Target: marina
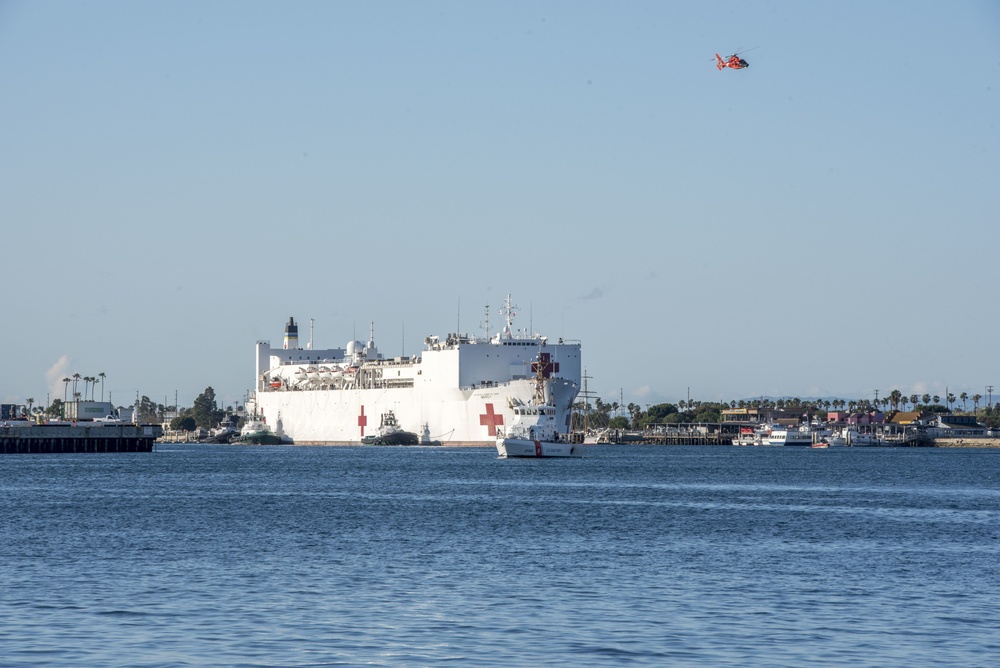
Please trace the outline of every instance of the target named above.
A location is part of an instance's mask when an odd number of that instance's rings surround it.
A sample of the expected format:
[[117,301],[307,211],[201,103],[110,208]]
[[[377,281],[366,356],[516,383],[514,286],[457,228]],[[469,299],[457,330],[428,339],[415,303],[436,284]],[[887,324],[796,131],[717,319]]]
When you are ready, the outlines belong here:
[[[730,423],[680,423],[668,425],[651,425],[641,430],[612,430],[605,437],[605,443],[628,445],[692,445],[786,447],[810,447],[821,442],[834,447],[947,447],[959,439],[950,438],[936,438],[915,430],[868,433],[847,432],[846,436],[813,434],[806,432],[804,436],[798,433],[790,443],[786,430],[777,430],[777,436],[762,425],[735,427]],[[968,438],[963,441],[970,447],[1000,447],[1000,438],[983,437],[978,439]]]

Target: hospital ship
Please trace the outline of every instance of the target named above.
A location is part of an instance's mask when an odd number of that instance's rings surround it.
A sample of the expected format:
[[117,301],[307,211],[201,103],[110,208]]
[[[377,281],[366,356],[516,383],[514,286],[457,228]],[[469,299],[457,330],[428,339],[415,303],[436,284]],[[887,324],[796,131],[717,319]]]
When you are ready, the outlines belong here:
[[426,337],[420,355],[386,357],[375,347],[373,330],[366,344],[352,340],[343,348],[321,350],[299,346],[297,322],[291,317],[285,327],[282,348],[273,348],[267,340],[256,343],[256,384],[247,408],[285,442],[300,444],[359,444],[379,427],[384,416],[391,414],[400,427],[417,435],[419,444],[495,446],[497,434],[513,423],[515,408],[533,400],[538,359],[546,359],[543,371],[551,391],[557,422],[566,433],[570,433],[572,408],[581,383],[581,343],[513,331],[515,312],[508,295],[501,311],[505,324],[500,332],[482,337],[459,334]]

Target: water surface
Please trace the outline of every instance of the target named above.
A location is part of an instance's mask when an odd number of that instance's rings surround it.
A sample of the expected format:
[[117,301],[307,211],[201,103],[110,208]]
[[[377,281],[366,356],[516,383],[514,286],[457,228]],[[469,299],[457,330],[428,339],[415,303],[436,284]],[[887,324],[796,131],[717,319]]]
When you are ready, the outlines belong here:
[[491,449],[161,445],[155,453],[0,456],[0,655],[5,665],[202,666],[611,666],[992,665],[999,661],[1000,451],[976,450],[597,446],[576,460],[499,460]]

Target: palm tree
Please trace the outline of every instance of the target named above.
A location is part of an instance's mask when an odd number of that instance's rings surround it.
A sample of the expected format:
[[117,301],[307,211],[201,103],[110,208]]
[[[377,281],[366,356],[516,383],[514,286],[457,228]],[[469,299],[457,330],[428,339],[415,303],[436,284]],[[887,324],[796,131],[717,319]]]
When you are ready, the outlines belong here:
[[97,375],[100,377],[102,386],[102,402],[104,402],[104,379],[106,378],[106,374],[103,372],[101,372]]
[[71,380],[69,377],[65,377],[61,380],[64,382],[64,403],[66,403],[67,399],[67,395],[68,385]]
[[903,400],[903,396],[900,390],[895,389],[891,391],[889,396],[889,400],[895,410],[898,410],[899,404]]
[[30,417],[31,413],[32,407],[35,402],[35,398],[30,397],[26,399],[26,403],[28,408],[28,413]]
[[924,405],[929,405],[931,400],[931,395],[929,394],[926,394],[922,395],[921,399]]
[[978,414],[978,404],[982,397],[980,394],[976,394],[971,397],[974,402],[974,409],[976,414]]
[[959,396],[959,398],[963,403],[963,411],[967,411],[967,409],[966,402],[968,398],[968,394],[966,392],[962,392]]
[[912,394],[909,398],[911,405],[911,410],[915,407],[919,399],[918,395],[916,394]]
[[642,411],[641,407],[634,403],[629,403],[627,407],[628,412],[630,417],[630,423],[633,429],[635,428]]
[[939,395],[935,395],[932,397],[934,404],[939,404],[940,402],[940,397]]
[[949,407],[949,411],[951,411],[956,398],[954,394],[949,392],[947,396],[947,400]]
[[78,383],[81,378],[81,374],[75,372],[72,377],[74,386],[74,398],[78,400],[78,393],[77,389],[78,387]]

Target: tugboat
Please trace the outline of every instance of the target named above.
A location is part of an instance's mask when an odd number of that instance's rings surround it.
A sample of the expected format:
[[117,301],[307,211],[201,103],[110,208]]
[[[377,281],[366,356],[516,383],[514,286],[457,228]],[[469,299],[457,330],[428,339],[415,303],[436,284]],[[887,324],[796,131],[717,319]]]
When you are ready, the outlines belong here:
[[539,353],[536,361],[532,363],[532,368],[535,372],[535,392],[533,400],[527,404],[511,405],[514,415],[513,423],[507,431],[498,430],[496,445],[500,458],[527,458],[582,457],[584,447],[579,443],[574,443],[568,434],[560,434],[557,423],[557,412],[549,386],[549,374],[556,369],[551,361],[549,353]]
[[218,427],[210,431],[204,442],[209,443],[227,444],[241,435],[237,428],[235,419],[231,416],[223,420]]
[[403,430],[399,425],[392,410],[382,414],[380,427],[374,435],[366,436],[362,438],[362,444],[369,445],[417,445],[419,441],[418,436],[414,433]]
[[283,439],[272,431],[268,425],[261,419],[255,416],[248,421],[241,430],[239,436],[231,439],[232,443],[248,445],[278,445],[283,443]]

